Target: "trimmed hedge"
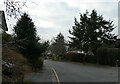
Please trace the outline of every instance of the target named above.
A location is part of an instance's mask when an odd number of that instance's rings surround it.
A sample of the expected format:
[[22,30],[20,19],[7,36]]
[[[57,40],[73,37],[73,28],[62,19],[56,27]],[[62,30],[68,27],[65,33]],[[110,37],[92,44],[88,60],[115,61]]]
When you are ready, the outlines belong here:
[[80,62],[84,62],[85,55],[80,53],[68,53],[67,56],[66,56],[68,61],[73,61]]
[[[96,53],[97,54],[93,56],[91,55],[86,55],[79,53],[75,53],[71,52],[67,53],[67,56],[66,57],[68,61],[84,62],[85,62],[97,64],[106,65],[117,66],[115,65],[120,64],[120,48],[108,48],[104,46],[101,46],[101,47],[97,49]],[[119,60],[119,63],[116,61]]]
[[118,53],[120,53],[120,49],[118,48],[111,48],[101,47],[97,49],[96,58],[97,56],[97,63],[99,64],[108,65],[115,66],[118,59],[119,61],[120,59],[120,57]]
[[93,63],[97,63],[96,56],[87,55],[80,53],[68,53],[67,56],[67,60],[70,61],[83,62]]
[[97,59],[96,56],[86,55],[85,58],[85,62],[92,63],[97,63]]
[[116,48],[108,48],[107,52],[108,60],[107,60],[109,65],[113,65],[111,66],[116,65],[117,61],[118,60],[120,60],[120,59],[118,59],[119,57],[120,54],[119,55],[118,52],[120,53],[120,50],[120,49]]
[[98,64],[108,64],[108,60],[107,49],[106,47],[101,47],[99,48],[98,48],[96,53],[97,61]]

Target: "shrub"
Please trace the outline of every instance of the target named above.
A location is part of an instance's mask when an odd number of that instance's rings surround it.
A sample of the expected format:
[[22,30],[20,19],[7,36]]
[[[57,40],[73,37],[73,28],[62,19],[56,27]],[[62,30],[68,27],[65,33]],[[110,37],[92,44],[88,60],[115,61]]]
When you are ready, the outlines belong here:
[[72,53],[67,53],[66,57],[68,61],[72,61]]
[[66,60],[66,56],[52,56],[52,58],[51,59],[55,61],[65,61]]
[[97,63],[97,59],[96,56],[90,55],[86,55],[85,58],[85,62],[92,63]]
[[35,63],[32,63],[33,68],[35,71],[38,70],[42,69],[43,64],[43,60],[44,59],[40,58],[35,61],[33,62]]
[[62,62],[63,61],[67,60],[66,55],[62,56],[61,57]]
[[55,60],[56,62],[57,58],[56,56],[52,56],[52,60]]
[[118,50],[120,49],[116,48],[108,48],[107,53],[108,57],[109,55],[108,60],[108,64],[113,66],[114,64],[115,66],[118,59]]
[[98,48],[97,51],[96,55],[97,57],[97,63],[107,65],[113,65],[111,66],[116,65],[116,62],[119,58],[118,54],[120,51],[120,49],[116,48],[108,48],[101,46],[103,47]]
[[117,58],[120,62],[120,48],[118,48],[118,56]]
[[8,33],[4,32],[2,34],[2,40],[8,42],[12,40],[12,39],[11,35],[7,34]]
[[83,62],[84,58],[84,54],[76,53],[73,55],[73,61]]
[[97,63],[102,64],[108,64],[108,61],[107,48],[103,46],[99,48],[98,48],[96,53],[97,59]]
[[67,56],[66,56],[68,61],[74,61],[79,62],[83,62],[84,60],[85,55],[80,53],[68,53]]

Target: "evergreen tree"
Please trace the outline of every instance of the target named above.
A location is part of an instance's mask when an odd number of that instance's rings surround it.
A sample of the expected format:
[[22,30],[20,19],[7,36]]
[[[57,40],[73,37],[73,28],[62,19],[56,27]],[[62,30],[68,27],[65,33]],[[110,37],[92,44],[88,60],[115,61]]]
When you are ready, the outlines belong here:
[[49,48],[52,53],[59,56],[64,56],[66,53],[66,49],[65,42],[63,34],[59,33],[55,39],[55,43],[54,41],[52,44]]
[[18,21],[15,27],[14,26],[15,35],[16,33],[16,38],[17,42],[16,40],[17,43],[20,47],[20,49],[22,52],[30,62],[35,62],[35,59],[36,61],[42,52],[41,43],[38,42],[39,38],[40,37],[37,37],[36,33],[36,29],[34,23],[33,23],[31,18],[30,18],[28,14],[24,13]]
[[115,28],[113,24],[113,21],[108,20],[110,21],[108,21],[103,19],[102,15],[97,15],[97,14],[96,10],[92,10],[92,12],[89,16],[89,12],[87,10],[86,13],[82,14],[80,14],[80,21],[79,23],[75,17],[75,21],[74,24],[76,24],[72,27],[73,29],[74,30],[69,30],[69,32],[72,36],[73,34],[73,37],[68,37],[72,40],[69,42],[71,47],[75,47],[79,49],[81,49],[85,52],[88,52],[86,51],[91,50],[94,54],[96,53],[96,49],[103,43],[107,43],[115,41],[116,37],[114,34],[111,34],[111,31]]
[[14,28],[15,32],[17,36],[17,39],[26,39],[31,41],[31,40],[35,41],[36,39],[36,31],[34,23],[33,23],[31,18],[30,18],[28,14],[24,13],[18,21],[15,27]]

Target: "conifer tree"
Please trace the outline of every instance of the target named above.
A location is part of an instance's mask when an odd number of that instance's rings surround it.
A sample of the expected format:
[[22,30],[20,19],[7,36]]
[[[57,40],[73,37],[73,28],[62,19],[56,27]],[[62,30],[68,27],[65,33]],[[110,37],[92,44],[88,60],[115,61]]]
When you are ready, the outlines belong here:
[[114,42],[116,40],[116,36],[113,34],[111,34],[111,33],[115,27],[114,28],[113,21],[108,20],[110,21],[108,21],[102,18],[104,17],[102,15],[98,15],[96,11],[97,10],[92,10],[92,12],[90,15],[88,11],[85,12],[87,13],[81,14],[80,15],[80,21],[79,23],[75,17],[74,27],[73,25],[72,30],[69,30],[69,32],[72,36],[73,37],[68,37],[72,40],[69,42],[71,47],[75,47],[82,50],[82,51],[87,52],[89,50],[91,50],[94,54],[96,53],[96,49],[101,45],[104,43],[108,44],[110,42]]

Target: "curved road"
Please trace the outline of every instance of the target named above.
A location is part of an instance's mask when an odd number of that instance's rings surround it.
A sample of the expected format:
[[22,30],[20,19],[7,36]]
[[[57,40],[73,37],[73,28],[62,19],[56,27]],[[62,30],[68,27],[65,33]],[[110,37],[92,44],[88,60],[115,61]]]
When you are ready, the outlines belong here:
[[47,60],[44,61],[46,65],[48,65],[53,68],[54,68],[57,73],[57,74],[59,78],[60,82],[118,82],[118,68],[114,67],[107,66],[103,66],[92,64],[84,63],[83,65],[83,63],[67,62],[62,62]]

